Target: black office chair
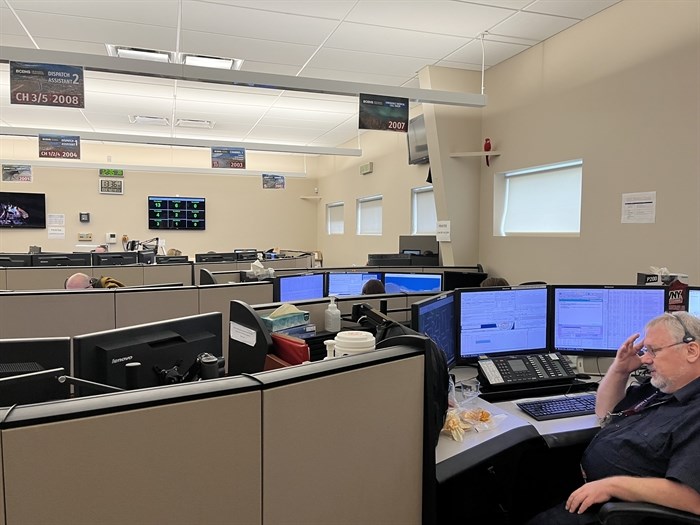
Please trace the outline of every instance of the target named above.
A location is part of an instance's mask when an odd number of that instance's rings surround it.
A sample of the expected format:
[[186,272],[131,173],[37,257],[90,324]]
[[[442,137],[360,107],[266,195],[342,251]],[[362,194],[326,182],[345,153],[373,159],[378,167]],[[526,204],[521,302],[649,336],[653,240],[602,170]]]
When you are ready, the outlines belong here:
[[599,522],[603,525],[700,525],[700,516],[695,514],[677,510],[662,506],[649,503],[633,502],[608,502],[603,505],[598,513]]

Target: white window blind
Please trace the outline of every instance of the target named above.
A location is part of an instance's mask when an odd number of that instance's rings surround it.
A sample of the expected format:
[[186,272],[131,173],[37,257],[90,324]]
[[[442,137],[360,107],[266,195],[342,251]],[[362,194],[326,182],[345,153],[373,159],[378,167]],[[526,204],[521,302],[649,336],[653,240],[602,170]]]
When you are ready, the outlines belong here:
[[381,235],[382,231],[382,195],[363,198],[357,200],[357,235]]
[[501,235],[535,235],[539,234],[568,235],[580,235],[582,160],[578,160],[546,166],[543,166],[505,173],[505,185],[504,206],[501,227]]
[[437,230],[437,219],[436,210],[433,187],[431,185],[412,189],[412,234],[435,234]]
[[328,204],[326,209],[327,221],[327,233],[330,235],[339,235],[344,234],[344,203],[336,203]]

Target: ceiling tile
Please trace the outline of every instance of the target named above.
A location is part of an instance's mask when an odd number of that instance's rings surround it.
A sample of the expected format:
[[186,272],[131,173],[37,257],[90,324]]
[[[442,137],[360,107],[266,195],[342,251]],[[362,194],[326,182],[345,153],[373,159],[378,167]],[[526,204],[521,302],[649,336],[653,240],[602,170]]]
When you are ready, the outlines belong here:
[[532,0],[457,0],[460,1],[485,5],[493,7],[498,7],[510,9],[514,10],[518,10],[523,8],[532,2]]
[[10,9],[7,8],[3,6],[0,6],[0,34],[5,35],[22,35],[26,36],[26,33],[17,18]]
[[542,41],[568,28],[575,24],[578,20],[548,15],[520,12],[509,19],[493,28],[490,32],[494,35],[506,35],[537,40]]
[[250,106],[266,108],[270,107],[277,99],[277,91],[268,95],[259,92],[249,93],[234,91],[227,91],[215,89],[208,89],[200,85],[198,88],[178,86],[177,91],[177,98],[178,102],[184,101],[201,102],[212,104],[231,105]]
[[330,49],[322,48],[309,63],[309,68],[333,69],[341,65],[344,70],[351,72],[381,74],[410,77],[425,66],[432,64],[434,60],[401,56],[389,56],[377,53],[356,52],[336,49]]
[[103,56],[107,56],[107,51],[103,42],[91,42],[35,37],[35,40],[40,49],[56,51],[91,54]]
[[[357,100],[355,97],[344,97],[344,101],[323,98],[304,98],[297,96],[299,92],[285,92],[285,94],[276,101],[274,105],[275,108],[284,108],[306,110],[320,112],[326,112],[341,113],[346,115],[356,113],[358,109]],[[315,95],[319,97],[323,95]]]
[[473,64],[458,62],[453,62],[448,60],[444,60],[437,63],[436,66],[447,67],[457,69],[469,70],[474,71],[480,71],[482,66],[479,64]]
[[94,19],[94,23],[100,20],[111,20],[130,23],[177,28],[179,8],[179,0],[95,0],[91,1],[79,0],[8,0],[22,20],[26,13],[39,13],[50,18],[54,15],[64,15]]
[[266,11],[333,19],[338,20],[342,19],[355,3],[355,0],[334,0],[329,2],[328,0],[296,0],[292,2],[288,0],[211,0],[215,3],[261,10]]
[[[525,50],[528,46],[489,41],[485,40],[484,45],[483,62],[488,66],[494,65],[515,55]],[[445,61],[456,62],[460,62],[470,64],[482,64],[482,48],[480,40],[473,40],[473,41],[457,51],[445,57]]]
[[584,19],[597,13],[619,2],[621,0],[569,0],[565,1],[557,0],[537,0],[525,8],[524,11],[548,14],[568,17],[580,19]]

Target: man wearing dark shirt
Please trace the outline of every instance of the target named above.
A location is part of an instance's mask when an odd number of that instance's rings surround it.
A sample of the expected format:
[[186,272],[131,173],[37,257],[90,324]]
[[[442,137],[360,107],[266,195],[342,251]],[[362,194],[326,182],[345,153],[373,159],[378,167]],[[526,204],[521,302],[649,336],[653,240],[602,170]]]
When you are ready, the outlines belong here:
[[[527,525],[586,525],[599,523],[595,512],[599,505],[612,499],[625,501],[650,502],[700,515],[700,320],[684,311],[660,316],[648,322],[644,339],[638,341],[640,333],[630,336],[620,347],[614,361],[600,384],[596,398],[596,413],[603,427],[584,452],[581,467],[585,483],[571,494],[567,501],[534,517]],[[645,364],[650,371],[650,379],[626,390],[630,374]]]

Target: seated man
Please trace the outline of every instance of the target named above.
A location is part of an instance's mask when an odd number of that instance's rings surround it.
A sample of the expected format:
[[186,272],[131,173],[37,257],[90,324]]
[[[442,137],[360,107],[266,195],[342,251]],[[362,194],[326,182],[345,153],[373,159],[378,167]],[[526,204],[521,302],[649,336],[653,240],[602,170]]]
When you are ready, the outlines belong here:
[[[700,469],[697,464],[700,456],[700,320],[684,311],[664,314],[648,322],[644,339],[638,340],[640,334],[631,335],[619,348],[615,359],[599,386],[596,398],[596,414],[600,419],[602,428],[585,450],[581,463],[584,484],[572,493],[565,502],[534,517],[527,525],[597,524],[596,512],[602,503],[612,500],[654,503],[700,515]],[[650,373],[650,378],[625,390],[630,374],[645,364]]]
[[100,288],[113,288],[124,287],[124,284],[114,278],[108,277],[92,278],[83,273],[75,273],[66,279],[64,286],[65,289],[77,289]]

